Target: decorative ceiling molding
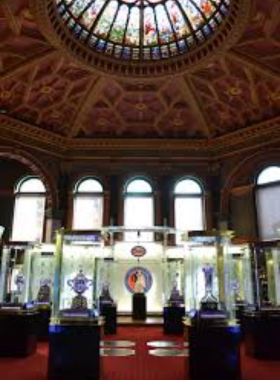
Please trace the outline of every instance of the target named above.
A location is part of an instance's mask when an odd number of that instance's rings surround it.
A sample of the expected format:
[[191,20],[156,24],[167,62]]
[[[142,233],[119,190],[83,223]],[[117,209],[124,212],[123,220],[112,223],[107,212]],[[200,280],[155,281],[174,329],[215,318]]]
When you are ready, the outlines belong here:
[[11,117],[2,114],[0,117],[0,137],[4,139],[14,143],[16,145],[24,145],[34,149],[43,150],[48,153],[53,155],[57,155],[62,157],[63,153],[66,149],[66,144],[65,138],[63,138],[54,133],[45,130],[31,125],[25,122],[17,120]]
[[[213,158],[218,159],[227,155],[237,154],[244,150],[252,149],[263,146],[272,145],[280,140],[280,116],[268,121],[260,123],[251,127],[222,136],[207,140],[203,139],[98,139],[69,139],[65,137],[61,137],[56,134],[34,126],[22,121],[16,120],[9,116],[1,114],[0,117],[0,137],[13,143],[19,146],[24,145],[36,150],[43,150],[48,153],[62,158],[77,157],[81,156],[90,158],[105,155],[112,157],[116,155],[125,157],[133,151],[135,156],[144,156],[148,151],[150,156],[160,154],[164,156],[172,157],[172,152],[185,155],[208,155]],[[169,152],[167,156],[165,152]]]
[[75,118],[73,122],[73,125],[69,133],[68,138],[70,139],[74,137],[81,127],[83,117],[86,110],[92,106],[98,98],[100,94],[100,91],[104,85],[104,77],[98,77],[94,76],[90,83],[89,88],[84,97],[83,97],[79,107],[78,108]]
[[185,76],[186,77],[183,77],[180,83],[180,87],[182,91],[186,96],[191,107],[195,113],[197,117],[198,117],[207,138],[211,138],[212,136],[211,129],[210,131],[209,124],[210,124],[205,113],[205,112],[201,106],[201,104],[198,99],[195,89],[189,77]]
[[19,36],[21,32],[21,23],[19,19],[14,15],[13,14],[9,6],[6,1],[2,1],[0,4],[0,7],[3,11],[4,15],[7,20],[9,26],[13,33],[17,36]]
[[19,74],[33,65],[34,65],[38,64],[43,61],[47,58],[51,58],[53,56],[59,55],[58,51],[48,47],[45,50],[30,57],[24,61],[20,63],[1,73],[0,74],[0,78],[1,80],[8,79],[14,76],[15,75]]
[[276,70],[269,66],[259,60],[258,61],[255,59],[243,53],[242,53],[235,48],[228,51],[227,54],[229,56],[236,61],[253,69],[254,69],[267,76],[271,76],[273,78],[280,79],[280,71]]

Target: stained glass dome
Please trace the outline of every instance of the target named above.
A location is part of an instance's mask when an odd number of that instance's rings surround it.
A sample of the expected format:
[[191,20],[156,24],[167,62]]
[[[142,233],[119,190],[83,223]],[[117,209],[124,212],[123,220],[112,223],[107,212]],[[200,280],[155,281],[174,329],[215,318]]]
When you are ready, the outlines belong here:
[[30,0],[42,32],[52,44],[67,51],[87,67],[109,73],[113,75],[146,77],[150,76],[172,74],[194,68],[197,63],[207,60],[211,55],[229,48],[239,39],[244,30],[249,13],[251,0]]
[[228,13],[230,6],[230,0],[107,0],[56,0],[59,14],[78,39],[95,50],[113,57],[128,60],[156,60],[169,58],[190,50],[204,42],[214,33]]

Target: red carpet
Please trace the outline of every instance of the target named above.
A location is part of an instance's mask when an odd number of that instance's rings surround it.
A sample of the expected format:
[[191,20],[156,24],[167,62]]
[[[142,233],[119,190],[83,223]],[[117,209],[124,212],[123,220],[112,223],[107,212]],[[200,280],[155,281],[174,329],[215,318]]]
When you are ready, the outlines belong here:
[[[103,374],[100,380],[188,380],[188,375],[187,366],[188,358],[182,357],[156,357],[148,355],[148,348],[145,342],[156,340],[175,340],[182,343],[184,338],[166,335],[163,335],[161,328],[149,327],[124,327],[119,329],[117,335],[109,336],[104,337],[107,340],[131,340],[136,342],[136,355],[129,357],[102,357]],[[4,359],[0,358],[0,380],[46,380],[46,373],[48,350],[47,344],[40,344],[36,354],[26,359]],[[242,354],[242,380],[280,380],[280,361],[259,361],[249,358]]]

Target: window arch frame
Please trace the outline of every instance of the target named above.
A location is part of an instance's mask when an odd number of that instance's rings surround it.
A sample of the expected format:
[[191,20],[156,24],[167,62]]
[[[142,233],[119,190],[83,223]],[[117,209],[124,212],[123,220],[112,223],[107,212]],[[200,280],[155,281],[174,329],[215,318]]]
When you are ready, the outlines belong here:
[[[176,200],[179,199],[200,199],[201,201],[201,212],[202,226],[201,230],[205,230],[207,226],[206,212],[205,197],[205,186],[202,180],[199,178],[195,176],[191,175],[186,175],[177,179],[173,186],[172,192],[173,204],[174,228],[177,229],[181,229],[177,227],[176,218]],[[191,193],[186,192],[176,193],[176,187],[185,180],[189,180],[197,184],[200,189],[200,193]],[[181,238],[177,233],[176,235],[176,239],[175,237],[176,245],[180,245],[182,243]],[[190,229],[188,230],[192,230],[194,229]]]
[[261,214],[259,202],[258,197],[260,193],[263,189],[274,189],[278,187],[279,187],[279,196],[280,194],[280,178],[275,180],[276,181],[271,181],[264,183],[258,183],[259,178],[263,172],[272,167],[276,167],[280,169],[280,164],[279,162],[277,163],[272,163],[264,165],[255,173],[254,178],[254,193],[255,213],[256,217],[255,218],[255,223],[259,240],[264,241],[268,241],[279,240],[279,234],[276,233],[274,237],[266,238],[263,233],[261,226],[261,221],[260,214]]
[[[87,175],[81,177],[77,180],[75,182],[72,189],[72,222],[71,220],[72,229],[81,230],[92,230],[101,229],[104,223],[104,186],[100,178],[94,175]],[[86,227],[79,228],[75,227],[75,211],[77,206],[75,206],[78,198],[81,199],[89,198],[91,195],[93,199],[101,199],[101,209],[100,211],[101,215],[99,215],[100,223],[92,228]],[[102,191],[79,191],[79,187],[88,180],[92,180],[96,182],[101,187]],[[91,219],[94,220],[94,218]]]
[[[137,176],[130,177],[125,183],[123,187],[123,223],[124,227],[130,227],[126,225],[126,200],[136,198],[147,199],[151,199],[152,205],[152,210],[151,208],[152,213],[151,220],[152,220],[151,227],[155,225],[155,193],[154,186],[151,180],[148,176],[140,175],[135,175]],[[150,187],[150,191],[127,191],[130,184],[137,180],[141,180],[146,182]],[[133,236],[133,234],[138,234],[133,232],[131,233],[125,233],[123,239],[125,241],[132,241],[141,240],[140,236],[134,239],[128,236]],[[146,233],[142,233],[142,235],[147,236],[147,241],[154,241],[154,234],[147,232]],[[140,225],[137,227],[145,227]],[[145,241],[145,239],[141,239]],[[150,238],[149,236],[150,233]]]
[[[47,188],[45,184],[43,179],[42,179],[37,175],[30,174],[22,177],[17,181],[14,187],[14,204],[12,225],[11,238],[12,241],[35,242],[40,242],[40,243],[44,240],[46,217],[47,193]],[[20,201],[26,199],[34,197],[38,199],[43,199],[43,203],[42,208],[43,210],[40,223],[41,224],[40,233],[37,239],[20,239],[14,237],[18,235],[15,231],[16,227],[17,220],[16,222],[17,217],[18,209]],[[34,179],[39,180],[43,186],[43,191],[21,191],[21,187],[27,182]],[[38,226],[38,220],[36,224]]]

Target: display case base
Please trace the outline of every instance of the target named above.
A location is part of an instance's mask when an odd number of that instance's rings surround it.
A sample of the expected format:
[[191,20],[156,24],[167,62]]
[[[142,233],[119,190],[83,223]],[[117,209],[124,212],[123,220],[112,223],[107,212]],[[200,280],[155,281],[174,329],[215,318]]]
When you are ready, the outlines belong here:
[[142,320],[146,319],[147,315],[146,306],[146,297],[144,293],[135,293],[134,295],[133,293],[132,306],[132,318],[136,320]]
[[189,374],[191,379],[198,380],[234,380],[241,379],[240,346],[240,329],[239,325],[223,325],[199,322],[194,325],[191,322],[187,324],[187,333],[189,341]]
[[103,303],[102,307],[102,311],[101,314],[104,318],[104,334],[116,334],[117,332],[117,308],[115,304],[109,304]]
[[36,352],[37,345],[37,327],[38,315],[36,312],[20,310],[0,310],[0,357],[26,357]]
[[184,331],[183,318],[185,315],[185,309],[184,305],[180,306],[176,306],[165,306],[163,310],[164,328],[164,333],[167,334],[175,334],[182,335]]
[[280,360],[280,309],[275,310],[248,311],[244,312],[244,329],[245,351],[246,355],[259,359],[276,360]]
[[38,341],[48,341],[49,337],[49,326],[51,314],[51,306],[49,305],[45,305],[43,306],[41,305],[37,307],[38,315],[37,333],[37,337]]
[[85,324],[81,323],[69,324],[50,324],[49,342],[48,379],[53,380],[95,380],[99,379],[100,373],[100,356],[99,351],[101,328],[99,324]]

